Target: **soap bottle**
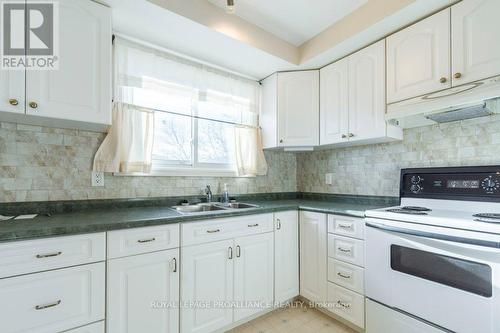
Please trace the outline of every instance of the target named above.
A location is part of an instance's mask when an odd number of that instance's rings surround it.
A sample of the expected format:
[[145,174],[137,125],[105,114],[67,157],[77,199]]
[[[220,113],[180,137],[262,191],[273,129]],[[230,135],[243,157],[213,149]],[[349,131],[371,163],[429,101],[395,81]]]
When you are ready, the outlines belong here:
[[229,195],[227,183],[224,183],[223,191],[221,200],[223,204],[228,205],[229,203]]

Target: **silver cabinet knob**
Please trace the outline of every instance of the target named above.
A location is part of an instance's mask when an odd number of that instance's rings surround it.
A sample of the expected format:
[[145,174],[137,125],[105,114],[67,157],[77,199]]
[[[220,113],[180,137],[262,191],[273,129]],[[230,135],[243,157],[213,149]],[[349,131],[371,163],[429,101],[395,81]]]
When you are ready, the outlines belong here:
[[353,133],[349,133],[348,136],[350,138],[354,137],[355,135]]
[[11,99],[9,99],[9,104],[13,106],[17,106],[19,103],[19,101],[17,99],[13,98]]
[[441,77],[439,82],[442,83],[446,83],[447,82],[447,78],[443,77]]
[[342,134],[342,136],[340,136],[344,139],[348,137],[347,136],[346,134]]
[[36,109],[38,106],[38,104],[37,103],[32,101],[32,102],[29,103],[29,105],[32,109]]
[[458,79],[462,77],[462,73],[458,72],[454,74],[454,78]]

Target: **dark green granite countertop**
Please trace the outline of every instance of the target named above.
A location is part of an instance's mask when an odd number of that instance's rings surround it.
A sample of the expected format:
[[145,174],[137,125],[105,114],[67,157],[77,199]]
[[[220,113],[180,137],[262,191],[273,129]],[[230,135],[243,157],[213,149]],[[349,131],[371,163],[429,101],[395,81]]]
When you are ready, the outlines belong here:
[[386,202],[368,201],[361,202],[356,200],[347,203],[342,200],[314,200],[306,198],[301,199],[267,200],[245,200],[245,202],[259,205],[259,208],[254,208],[239,210],[215,211],[201,214],[187,215],[182,215],[168,206],[131,207],[91,208],[79,211],[57,213],[50,216],[40,215],[30,220],[14,220],[0,221],[0,242],[66,235],[99,232],[121,229],[160,225],[174,223],[185,223],[208,219],[266,213],[297,209],[325,213],[346,215],[356,217],[364,217],[364,212],[369,209],[384,207],[390,205]]

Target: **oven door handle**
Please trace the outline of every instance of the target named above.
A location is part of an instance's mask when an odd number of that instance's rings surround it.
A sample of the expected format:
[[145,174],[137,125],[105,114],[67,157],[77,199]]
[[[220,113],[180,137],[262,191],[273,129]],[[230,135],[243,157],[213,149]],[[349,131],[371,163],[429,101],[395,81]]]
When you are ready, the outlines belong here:
[[452,242],[472,245],[485,247],[496,248],[496,249],[500,248],[500,243],[492,241],[476,239],[465,238],[463,237],[446,235],[429,232],[422,231],[418,230],[414,230],[386,225],[372,222],[365,222],[365,226],[385,231],[420,237],[440,240]]

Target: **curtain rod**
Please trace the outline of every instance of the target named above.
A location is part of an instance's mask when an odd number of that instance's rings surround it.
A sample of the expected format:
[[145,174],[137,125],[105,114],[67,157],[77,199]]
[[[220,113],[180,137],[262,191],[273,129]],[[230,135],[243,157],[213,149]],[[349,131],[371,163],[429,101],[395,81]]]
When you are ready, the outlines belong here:
[[194,115],[188,115],[188,114],[171,111],[157,109],[145,107],[143,107],[128,103],[123,103],[134,107],[142,109],[151,111],[158,112],[166,113],[174,115],[186,117],[202,120],[212,121],[215,122],[231,125],[248,128],[257,128],[261,129],[261,127],[259,126],[254,126],[227,121],[215,119]]

